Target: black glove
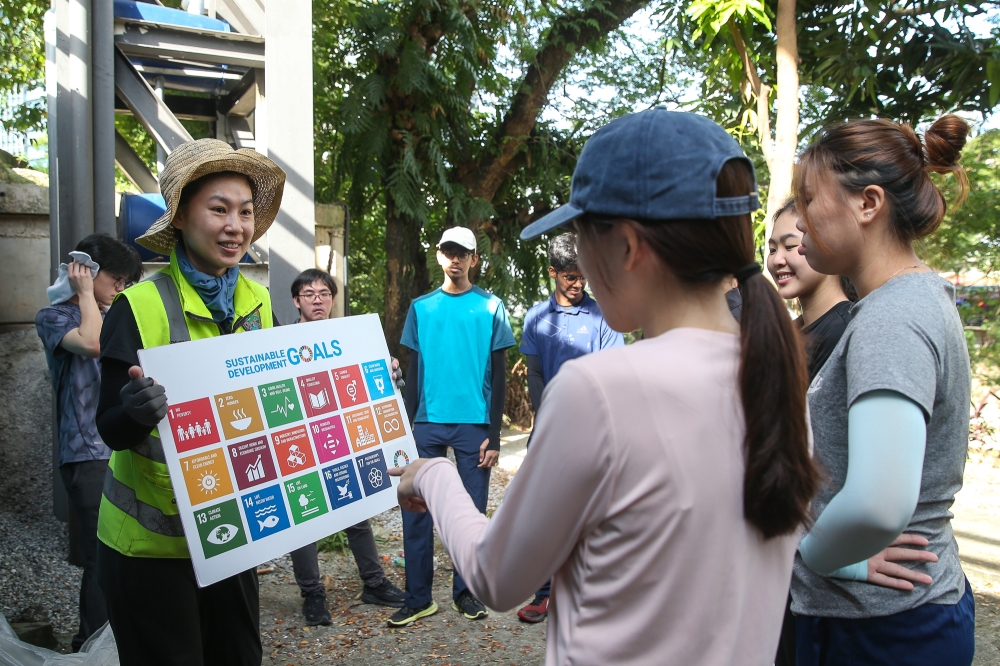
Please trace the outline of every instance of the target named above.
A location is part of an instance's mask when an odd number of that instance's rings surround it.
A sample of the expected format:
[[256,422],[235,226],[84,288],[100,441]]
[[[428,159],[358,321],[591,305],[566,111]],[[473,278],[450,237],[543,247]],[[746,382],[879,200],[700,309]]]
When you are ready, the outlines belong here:
[[403,378],[403,372],[399,365],[399,361],[395,357],[391,357],[391,376],[398,389],[401,390],[405,388],[405,382]]
[[153,379],[146,377],[132,378],[121,390],[120,395],[123,407],[127,415],[137,422],[143,425],[153,427],[157,426],[167,413],[167,400],[163,386],[154,383]]

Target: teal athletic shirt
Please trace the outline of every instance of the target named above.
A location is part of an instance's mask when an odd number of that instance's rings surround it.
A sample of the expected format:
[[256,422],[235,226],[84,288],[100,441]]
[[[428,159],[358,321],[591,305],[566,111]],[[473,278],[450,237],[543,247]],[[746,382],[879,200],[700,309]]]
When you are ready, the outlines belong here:
[[515,346],[515,341],[505,306],[500,299],[474,285],[470,290],[460,294],[449,294],[440,288],[413,301],[410,306],[404,326],[401,344],[419,353],[421,386],[421,397],[414,421],[447,424],[490,424],[490,415],[492,370],[490,360],[491,352]]

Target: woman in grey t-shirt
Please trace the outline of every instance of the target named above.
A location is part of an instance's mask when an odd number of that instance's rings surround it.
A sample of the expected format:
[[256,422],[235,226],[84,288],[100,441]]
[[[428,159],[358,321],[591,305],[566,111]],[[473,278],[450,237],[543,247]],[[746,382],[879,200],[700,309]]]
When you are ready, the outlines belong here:
[[926,132],[924,144],[909,127],[882,120],[857,121],[829,129],[802,156],[796,197],[803,237],[799,251],[817,272],[850,277],[861,299],[853,308],[853,319],[808,391],[817,460],[825,467],[829,481],[813,502],[814,525],[798,547],[792,585],[798,665],[841,664],[970,665],[974,649],[974,603],[958,558],[949,509],[962,482],[968,435],[968,408],[971,378],[968,354],[951,287],[918,259],[910,243],[935,231],[945,214],[945,200],[927,172],[953,173],[966,189],[965,175],[957,161],[969,127],[960,118],[945,115]]

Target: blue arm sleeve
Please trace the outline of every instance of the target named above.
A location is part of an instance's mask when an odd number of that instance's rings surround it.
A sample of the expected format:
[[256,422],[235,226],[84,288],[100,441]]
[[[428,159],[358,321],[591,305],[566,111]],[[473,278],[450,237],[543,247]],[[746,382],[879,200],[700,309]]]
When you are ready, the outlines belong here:
[[[844,486],[833,498],[798,547],[805,564],[817,573],[855,579],[863,560],[876,554],[892,543],[905,529],[915,509],[919,495],[926,440],[926,426],[923,410],[914,402],[896,391],[878,390],[861,395],[850,407],[848,421],[848,469]],[[848,571],[836,571],[846,567]]]

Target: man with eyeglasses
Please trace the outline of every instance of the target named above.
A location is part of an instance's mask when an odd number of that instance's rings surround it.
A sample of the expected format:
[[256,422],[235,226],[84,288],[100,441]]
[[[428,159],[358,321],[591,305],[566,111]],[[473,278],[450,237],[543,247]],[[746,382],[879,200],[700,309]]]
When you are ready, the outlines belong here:
[[[555,237],[549,244],[548,253],[550,265],[548,271],[555,287],[549,299],[533,306],[525,317],[520,350],[527,357],[529,395],[533,409],[537,414],[545,387],[554,377],[563,363],[586,354],[608,348],[624,346],[623,336],[608,326],[596,301],[585,292],[586,279],[578,267],[575,234],[567,233]],[[532,602],[520,609],[517,615],[521,621],[532,623],[542,622],[547,616],[551,585],[547,581],[537,592]]]
[[[370,522],[366,520],[344,530],[364,585],[360,598],[361,602],[397,608],[403,606],[404,594],[386,578],[379,556]],[[320,577],[317,548],[315,542],[291,552],[295,580],[304,599],[302,609],[307,626],[331,625],[332,619],[326,605],[326,592]],[[297,277],[291,287],[292,300],[300,314],[299,323],[330,319],[338,289],[331,275],[318,269],[307,269]]]
[[72,651],[77,652],[86,639],[108,620],[104,597],[97,580],[97,527],[102,491],[111,451],[101,438],[96,428],[96,413],[100,390],[100,338],[104,315],[117,294],[143,277],[141,259],[133,248],[107,234],[93,234],[80,241],[73,254],[74,260],[60,268],[60,278],[46,291],[51,304],[36,315],[36,330],[43,343],[56,401],[59,447],[58,461],[59,471],[80,527],[80,544],[83,566],[79,602],[80,629],[72,640]]

